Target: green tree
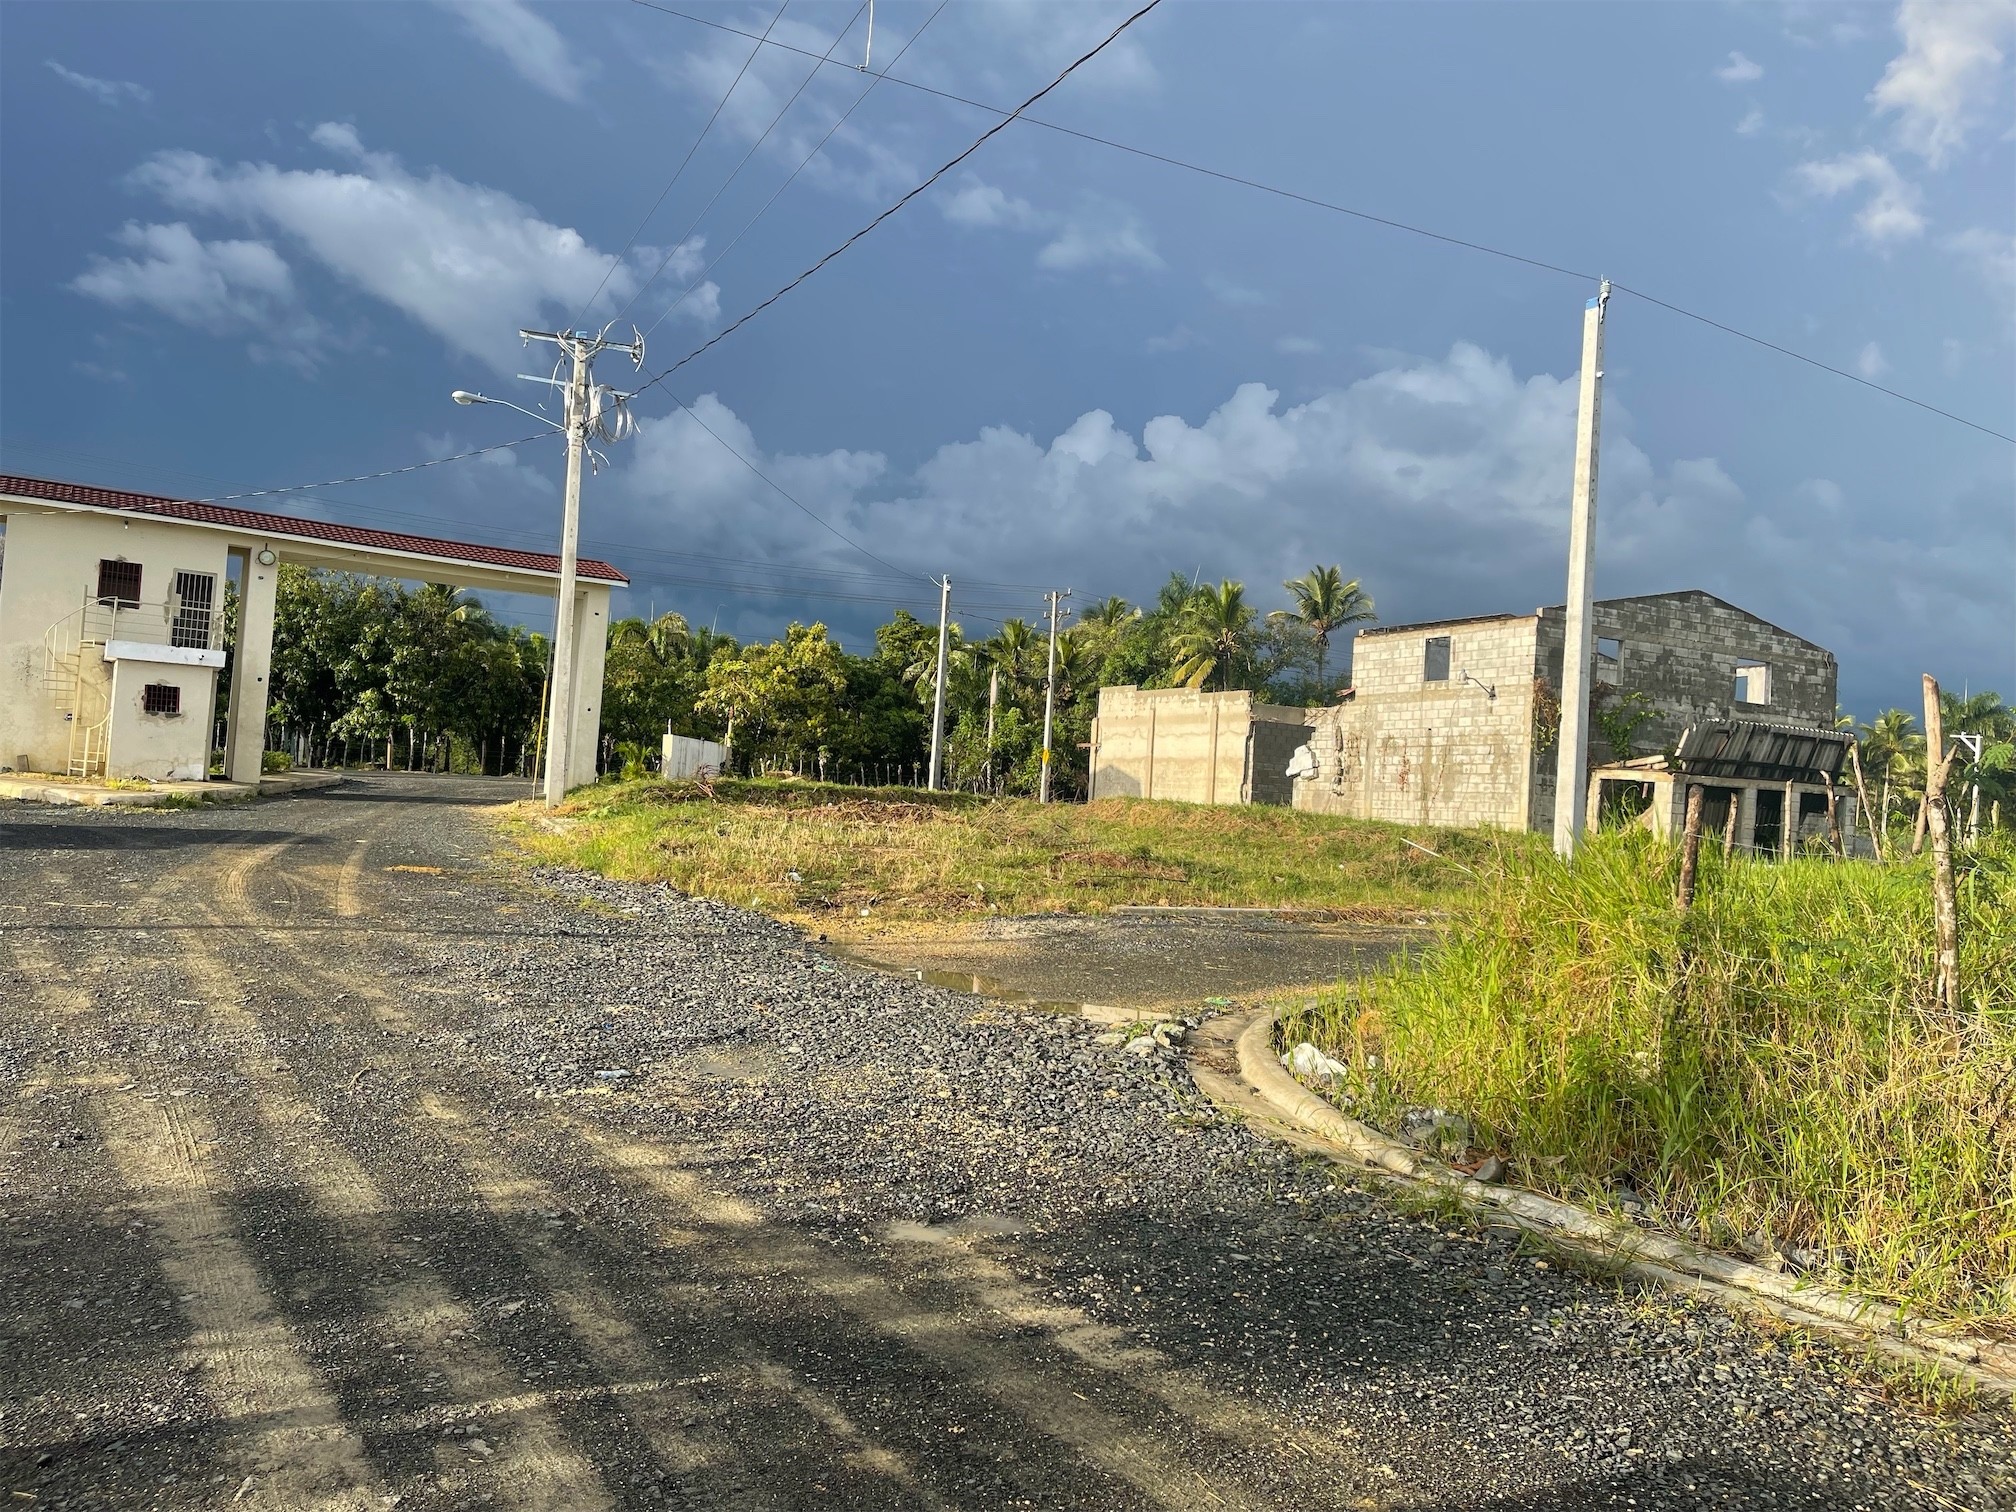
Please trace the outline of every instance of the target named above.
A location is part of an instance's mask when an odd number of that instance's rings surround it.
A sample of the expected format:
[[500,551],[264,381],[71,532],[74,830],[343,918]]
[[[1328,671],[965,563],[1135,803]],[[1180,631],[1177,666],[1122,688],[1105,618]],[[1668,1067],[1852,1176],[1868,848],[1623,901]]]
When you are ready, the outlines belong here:
[[725,721],[737,756],[763,760],[815,760],[835,752],[846,717],[847,669],[843,652],[832,643],[823,624],[804,626],[794,622],[780,641],[747,647],[710,663],[697,707]]
[[1373,599],[1362,591],[1359,579],[1343,580],[1338,566],[1316,566],[1299,578],[1283,582],[1295,603],[1291,609],[1273,611],[1269,621],[1297,620],[1313,640],[1316,651],[1316,680],[1319,701],[1327,702],[1330,691],[1325,677],[1330,634],[1349,625],[1377,620]]
[[1249,671],[1255,636],[1255,612],[1246,600],[1243,584],[1227,579],[1216,586],[1196,592],[1185,611],[1182,626],[1169,643],[1173,677],[1182,685],[1201,689],[1215,673],[1223,690],[1230,690],[1235,679]]

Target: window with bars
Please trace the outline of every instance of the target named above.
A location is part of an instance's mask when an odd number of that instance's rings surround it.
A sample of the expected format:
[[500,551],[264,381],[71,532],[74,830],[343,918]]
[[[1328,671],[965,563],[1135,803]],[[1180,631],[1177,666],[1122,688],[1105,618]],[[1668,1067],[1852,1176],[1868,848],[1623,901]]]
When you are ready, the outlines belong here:
[[146,714],[168,716],[180,715],[181,709],[180,688],[177,684],[146,684],[142,691],[142,712]]
[[140,601],[142,564],[123,560],[101,559],[98,569],[97,599],[101,603],[120,608],[137,608]]
[[175,597],[170,628],[170,645],[177,647],[205,649],[211,645],[215,605],[215,575],[190,572],[177,572],[175,578]]

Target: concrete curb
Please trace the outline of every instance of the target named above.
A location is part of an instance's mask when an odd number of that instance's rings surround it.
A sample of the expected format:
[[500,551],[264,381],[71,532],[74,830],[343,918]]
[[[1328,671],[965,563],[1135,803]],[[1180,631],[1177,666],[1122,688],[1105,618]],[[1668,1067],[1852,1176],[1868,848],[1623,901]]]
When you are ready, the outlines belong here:
[[279,796],[331,787],[343,782],[343,774],[331,772],[272,773],[261,778],[258,785],[216,782],[165,783],[143,788],[109,788],[90,783],[0,775],[0,799],[64,806],[156,808],[173,799],[191,799],[204,804],[243,802],[262,796]]
[[1933,1366],[2003,1396],[2016,1396],[2016,1347],[1984,1338],[1950,1336],[1898,1309],[1795,1278],[1525,1190],[1480,1183],[1355,1120],[1292,1078],[1280,1064],[1273,1044],[1272,1010],[1256,1014],[1239,1034],[1236,1047],[1239,1070],[1247,1085],[1283,1123],[1399,1180],[1449,1191],[1466,1206],[1592,1257],[1626,1275],[1838,1336],[1905,1362]]

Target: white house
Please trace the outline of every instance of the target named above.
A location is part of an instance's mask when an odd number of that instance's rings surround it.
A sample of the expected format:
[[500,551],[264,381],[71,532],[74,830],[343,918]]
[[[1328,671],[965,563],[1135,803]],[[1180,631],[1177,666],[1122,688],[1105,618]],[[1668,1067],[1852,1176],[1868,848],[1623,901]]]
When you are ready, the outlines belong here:
[[[559,564],[555,556],[26,477],[0,474],[0,767],[92,778],[200,779],[207,776],[219,674],[226,661],[222,624],[226,579],[235,579],[239,594],[238,634],[233,646],[224,774],[233,781],[257,782],[263,756],[277,568],[283,562],[487,590],[553,596]],[[584,559],[578,563],[569,784],[593,779],[611,588],[629,580],[608,563]]]

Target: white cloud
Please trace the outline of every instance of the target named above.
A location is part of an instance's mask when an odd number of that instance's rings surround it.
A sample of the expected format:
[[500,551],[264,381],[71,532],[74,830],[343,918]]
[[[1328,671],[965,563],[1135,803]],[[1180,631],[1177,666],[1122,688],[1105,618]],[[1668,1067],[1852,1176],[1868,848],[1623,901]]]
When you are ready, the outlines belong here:
[[[314,142],[351,162],[350,170],[284,170],[266,163],[227,164],[189,151],[161,151],[137,168],[132,180],[177,209],[283,233],[341,280],[397,308],[451,346],[510,373],[522,365],[517,329],[545,318],[570,318],[607,275],[595,309],[607,311],[631,297],[665,250],[639,246],[621,263],[587,243],[576,230],[551,224],[509,194],[459,180],[438,169],[417,176],[389,155],[366,151],[353,127],[331,123],[314,128]],[[710,282],[696,289],[680,313],[705,324],[718,313],[718,287]],[[676,281],[693,277],[702,265],[698,238],[675,249],[666,273]]]
[[[523,455],[530,447],[488,451],[437,472],[433,486],[450,498],[495,508],[517,504],[540,503],[559,498],[558,484]],[[452,432],[433,434],[422,432],[416,437],[416,454],[429,458],[462,454],[483,443]]]
[[460,16],[471,35],[503,56],[521,77],[541,90],[566,102],[579,103],[585,76],[582,67],[575,62],[560,31],[521,0],[437,0],[445,8]]
[[1036,265],[1048,271],[1159,269],[1165,264],[1153,246],[1152,235],[1129,206],[1087,195],[1069,212],[1046,211],[971,176],[955,193],[941,202],[941,212],[951,223],[970,229],[1000,229],[1049,235],[1051,239],[1037,252]]
[[1130,208],[1102,201],[1088,201],[1067,215],[1057,236],[1037,253],[1037,266],[1052,271],[1075,271],[1098,268],[1154,270],[1163,267],[1163,261],[1155,250],[1150,233]]
[[1905,45],[1868,97],[1881,114],[1895,113],[1899,143],[1937,168],[1963,145],[1974,128],[1990,118],[1990,108],[2003,86],[2004,45],[2016,29],[2016,8],[2001,0],[1984,3],[1952,3],[1948,0],[1902,0],[1895,23]]
[[1904,179],[1886,156],[1866,150],[1822,161],[1800,163],[1794,172],[1808,192],[1828,199],[1865,187],[1872,191],[1854,218],[1858,231],[1871,244],[1881,248],[1922,235],[1927,224],[1921,211],[1922,195],[1917,186]]
[[[1244,579],[1264,605],[1277,583],[1319,561],[1340,561],[1374,590],[1387,620],[1529,608],[1561,599],[1577,378],[1515,374],[1509,363],[1466,343],[1437,360],[1411,359],[1287,409],[1264,384],[1245,384],[1199,422],[1163,414],[1131,433],[1094,408],[1047,441],[1001,426],[940,447],[908,478],[892,478],[881,455],[843,450],[808,456],[765,454],[742,422],[710,396],[697,406],[708,424],[825,518],[906,569],[979,570],[999,581],[1070,581],[1084,596],[1149,595],[1172,568]],[[1712,457],[1657,463],[1633,441],[1631,414],[1614,387],[1606,405],[1599,557],[1604,596],[1704,587],[1830,647],[1866,682],[1878,673],[1901,678],[1954,637],[2007,631],[2007,583],[2016,570],[2007,530],[1982,530],[1982,521],[2006,521],[2006,496],[1939,504],[1909,515],[1826,480],[1755,499]],[[690,550],[811,565],[869,567],[764,487],[712,439],[677,415],[649,423],[611,488],[634,528],[680,537]]]
[[250,336],[249,351],[255,360],[279,362],[305,372],[313,370],[330,338],[325,326],[301,307],[290,268],[269,242],[253,240],[202,241],[186,223],[140,225],[129,221],[112,239],[134,255],[119,257],[92,255],[69,289],[122,310],[151,310],[198,330]]
[[1161,355],[1183,350],[1198,344],[1200,339],[1194,331],[1186,325],[1180,324],[1170,332],[1149,338],[1143,347],[1148,355]]
[[45,59],[45,66],[65,82],[96,99],[101,104],[115,109],[127,100],[145,105],[153,99],[152,91],[139,84],[127,81],[110,81],[76,72],[51,59]]
[[1890,369],[1878,342],[1871,341],[1864,346],[1858,354],[1855,363],[1855,371],[1864,378],[1873,381],[1881,377]]
[[1319,342],[1305,336],[1287,335],[1277,339],[1274,344],[1275,350],[1285,355],[1310,355],[1322,352],[1323,348]]
[[1763,67],[1739,51],[1732,51],[1724,64],[1715,70],[1716,77],[1726,83],[1737,84],[1754,82],[1765,76]]
[[1218,274],[1206,275],[1204,282],[1207,288],[1218,302],[1235,308],[1263,306],[1271,302],[1269,296],[1263,291],[1242,284]]
[[1765,119],[1760,109],[1752,108],[1739,120],[1734,129],[1739,135],[1752,136],[1761,132],[1765,124]]
[[1943,246],[1969,263],[1992,288],[2004,296],[2016,295],[2016,236],[2006,231],[1972,228],[1946,238]]
[[971,228],[1009,227],[1016,229],[1041,229],[1052,222],[1038,213],[1027,200],[1011,196],[997,187],[972,178],[941,206],[945,218],[955,224]]

